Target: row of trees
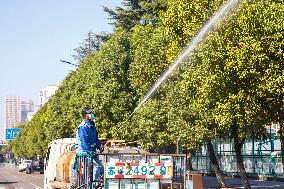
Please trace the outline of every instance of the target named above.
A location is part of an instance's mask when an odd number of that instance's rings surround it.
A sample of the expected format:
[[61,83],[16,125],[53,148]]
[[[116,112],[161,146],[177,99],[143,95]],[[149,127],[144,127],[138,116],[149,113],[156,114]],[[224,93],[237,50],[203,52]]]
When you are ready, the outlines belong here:
[[280,1],[270,0],[248,0],[241,2],[240,6],[219,22],[193,53],[175,73],[160,88],[144,106],[136,112],[132,118],[128,120],[131,113],[157,79],[169,66],[176,58],[180,52],[206,22],[225,2],[224,0],[207,1],[203,0],[159,0],[155,1],[141,0],[123,0],[124,6],[113,10],[105,8],[114,22],[115,30],[110,34],[95,35],[92,41],[95,46],[86,51],[85,47],[78,48],[76,58],[81,61],[80,67],[66,77],[48,103],[41,107],[29,124],[21,125],[22,131],[11,144],[14,153],[19,156],[29,158],[38,154],[45,155],[48,143],[54,139],[75,136],[76,128],[80,121],[80,111],[82,107],[89,106],[93,107],[96,114],[96,120],[101,138],[111,134],[114,138],[139,141],[144,148],[151,151],[170,151],[178,139],[183,149],[196,150],[204,143],[208,145],[214,169],[221,186],[225,186],[214,152],[211,141],[216,138],[233,139],[237,158],[237,163],[246,188],[250,188],[245,171],[241,155],[241,149],[245,139],[252,137],[256,138],[261,137],[265,134],[265,125],[274,122],[284,122],[279,113],[283,110],[284,82],[283,72],[284,68],[283,54],[284,42],[283,32],[284,6]]

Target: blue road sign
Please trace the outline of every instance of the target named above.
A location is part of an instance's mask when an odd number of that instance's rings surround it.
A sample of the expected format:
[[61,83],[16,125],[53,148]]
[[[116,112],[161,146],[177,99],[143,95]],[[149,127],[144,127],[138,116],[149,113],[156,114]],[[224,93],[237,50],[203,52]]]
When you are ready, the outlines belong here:
[[21,128],[9,128],[11,129],[6,129],[6,140],[12,140],[16,137],[19,132],[20,132]]

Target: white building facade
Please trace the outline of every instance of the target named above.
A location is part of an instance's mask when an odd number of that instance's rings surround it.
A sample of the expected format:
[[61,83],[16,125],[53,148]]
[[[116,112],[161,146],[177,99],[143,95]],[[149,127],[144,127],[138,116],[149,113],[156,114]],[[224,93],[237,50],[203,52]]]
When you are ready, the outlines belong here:
[[55,92],[57,90],[57,86],[55,85],[50,85],[40,91],[39,98],[39,107],[45,104],[49,99]]

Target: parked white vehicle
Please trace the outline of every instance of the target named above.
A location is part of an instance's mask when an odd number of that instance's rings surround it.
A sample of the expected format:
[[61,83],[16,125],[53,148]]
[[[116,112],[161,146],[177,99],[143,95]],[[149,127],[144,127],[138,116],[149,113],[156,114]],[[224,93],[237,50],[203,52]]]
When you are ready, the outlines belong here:
[[28,166],[32,163],[32,160],[25,160],[19,165],[18,169],[20,173],[21,172],[25,171]]

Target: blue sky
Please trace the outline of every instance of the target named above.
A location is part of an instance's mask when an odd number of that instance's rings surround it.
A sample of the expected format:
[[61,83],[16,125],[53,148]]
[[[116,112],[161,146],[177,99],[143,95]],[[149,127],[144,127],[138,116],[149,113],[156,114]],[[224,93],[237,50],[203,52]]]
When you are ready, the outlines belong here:
[[47,1],[31,0],[11,0],[7,1],[0,1],[0,102],[0,138],[5,137],[2,128],[4,128],[5,108],[4,100],[6,95],[14,95],[26,97],[31,97],[37,105],[38,99],[39,91],[49,85],[57,84],[66,77],[69,71],[75,69],[71,65],[60,63],[61,59],[75,63],[71,55],[75,54],[73,49],[78,47],[81,42],[86,38],[89,31],[96,33],[104,31],[111,32],[112,28],[109,24],[108,16],[103,10],[102,5],[109,7],[120,6],[122,0],[51,0]]

